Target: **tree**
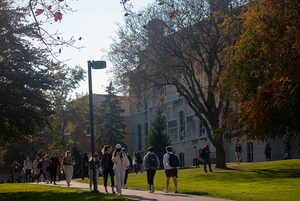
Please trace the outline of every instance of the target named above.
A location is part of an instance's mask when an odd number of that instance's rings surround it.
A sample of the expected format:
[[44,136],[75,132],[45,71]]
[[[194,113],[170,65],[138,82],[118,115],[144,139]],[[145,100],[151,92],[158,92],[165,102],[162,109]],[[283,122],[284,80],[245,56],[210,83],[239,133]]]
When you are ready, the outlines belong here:
[[126,135],[124,122],[126,118],[120,115],[125,111],[121,107],[121,103],[116,95],[116,92],[111,82],[110,85],[105,89],[108,94],[105,98],[100,107],[96,109],[96,110],[99,115],[96,120],[98,125],[98,130],[100,131],[100,135],[97,139],[99,153],[105,145],[112,145],[113,147],[117,144],[120,144],[127,149],[127,145],[124,141],[124,136]]
[[216,167],[221,168],[226,168],[225,149],[224,151],[223,142],[222,119],[227,113],[230,103],[227,94],[227,90],[220,85],[220,77],[223,72],[226,49],[232,43],[231,36],[225,32],[225,28],[219,25],[223,22],[223,18],[220,17],[222,12],[231,15],[235,15],[233,8],[238,6],[238,1],[234,4],[229,4],[221,0],[216,1],[210,0],[192,1],[185,0],[181,1],[175,1],[171,7],[163,4],[157,6],[153,5],[145,10],[143,15],[138,18],[134,16],[127,16],[124,26],[120,25],[117,33],[118,37],[111,46],[111,50],[109,53],[110,59],[115,67],[116,86],[123,86],[119,90],[128,93],[133,101],[138,102],[146,101],[152,98],[160,99],[164,97],[164,87],[174,87],[178,94],[184,97],[195,114],[204,124],[209,138],[216,150]]
[[8,0],[0,0],[0,16],[1,20],[0,25],[1,29],[0,34],[0,73],[1,77],[0,86],[0,105],[1,109],[0,116],[0,146],[3,146],[7,143],[15,143],[21,140],[28,140],[34,137],[36,129],[49,126],[49,122],[48,118],[54,113],[48,98],[46,92],[53,89],[54,78],[50,74],[50,70],[56,68],[56,64],[47,59],[47,55],[45,50],[34,47],[26,40],[33,37],[36,33],[32,24],[28,24],[25,19],[27,18],[28,14],[26,9],[12,7],[12,2]]
[[263,141],[269,138],[282,137],[292,139],[297,136],[300,143],[299,133],[300,129],[299,125],[300,115],[300,63],[300,33],[299,35],[300,20],[299,1],[265,0],[259,1],[253,1],[247,5],[239,19],[235,22],[228,20],[229,29],[235,31],[236,37],[236,43],[232,46],[227,59],[227,71],[224,82],[232,89],[232,96],[237,105],[237,109],[232,114],[228,120],[232,125],[232,129],[236,134],[243,135],[248,139]]
[[171,145],[170,138],[170,137],[167,133],[167,124],[162,115],[162,108],[158,108],[156,111],[156,115],[153,120],[151,120],[150,132],[147,138],[147,146],[146,153],[148,152],[148,148],[153,145],[155,154],[157,155],[160,161],[160,167],[162,170],[163,166],[163,157],[165,153],[165,148],[170,145]]

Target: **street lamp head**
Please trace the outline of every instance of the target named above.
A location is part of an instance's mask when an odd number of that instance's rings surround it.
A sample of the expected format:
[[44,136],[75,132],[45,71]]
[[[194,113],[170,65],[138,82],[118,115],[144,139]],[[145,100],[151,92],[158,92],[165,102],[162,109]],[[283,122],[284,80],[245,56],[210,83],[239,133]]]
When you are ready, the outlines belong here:
[[94,61],[94,60],[91,62],[89,62],[91,68],[96,69],[102,69],[106,68],[106,61]]

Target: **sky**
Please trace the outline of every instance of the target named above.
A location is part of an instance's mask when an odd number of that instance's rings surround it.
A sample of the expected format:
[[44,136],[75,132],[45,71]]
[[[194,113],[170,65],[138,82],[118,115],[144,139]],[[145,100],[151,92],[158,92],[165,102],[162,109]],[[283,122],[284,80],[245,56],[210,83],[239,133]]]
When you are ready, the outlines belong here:
[[[68,0],[67,2],[69,7],[70,7],[77,12],[70,12],[63,14],[61,22],[54,22],[51,24],[47,24],[42,27],[52,33],[58,31],[65,40],[73,36],[76,38],[82,37],[82,39],[77,41],[74,45],[79,47],[82,46],[86,47],[80,50],[70,47],[63,47],[61,54],[58,58],[71,68],[74,68],[77,64],[87,71],[87,61],[98,60],[105,60],[107,63],[107,68],[99,70],[92,70],[92,85],[93,93],[100,94],[106,94],[105,90],[113,76],[107,73],[112,69],[112,65],[105,57],[106,53],[101,50],[105,49],[108,50],[112,41],[111,37],[116,37],[115,30],[117,30],[117,23],[124,23],[124,16],[125,12],[122,5],[119,0]],[[155,0],[129,0],[133,5],[134,10],[139,10],[151,3],[155,2]],[[88,79],[86,74],[85,81],[81,82],[79,87],[72,93],[72,98],[75,98],[75,93],[88,93]],[[64,60],[71,59],[68,61]]]

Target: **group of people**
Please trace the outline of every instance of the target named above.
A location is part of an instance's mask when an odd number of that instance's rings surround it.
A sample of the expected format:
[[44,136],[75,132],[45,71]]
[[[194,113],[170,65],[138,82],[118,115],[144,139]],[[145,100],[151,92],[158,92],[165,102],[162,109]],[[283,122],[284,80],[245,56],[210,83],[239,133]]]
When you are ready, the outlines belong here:
[[206,174],[207,172],[206,165],[208,165],[210,173],[211,172],[213,172],[211,168],[210,153],[212,152],[210,152],[208,144],[206,144],[203,149],[199,149],[198,151],[196,146],[194,146],[193,155],[193,164],[196,168],[200,168],[199,164],[203,164],[204,170]]
[[11,168],[12,175],[11,177],[12,182],[39,182],[42,174],[44,178],[44,182],[49,183],[49,181],[55,185],[56,185],[56,178],[61,179],[61,175],[64,171],[66,178],[67,184],[70,188],[70,182],[72,178],[73,172],[73,166],[75,163],[75,159],[71,156],[71,152],[67,151],[64,157],[61,155],[59,160],[56,156],[56,153],[53,152],[49,160],[48,155],[46,155],[40,159],[37,155],[33,163],[28,155],[24,161],[22,170],[20,172],[20,164],[15,160]]

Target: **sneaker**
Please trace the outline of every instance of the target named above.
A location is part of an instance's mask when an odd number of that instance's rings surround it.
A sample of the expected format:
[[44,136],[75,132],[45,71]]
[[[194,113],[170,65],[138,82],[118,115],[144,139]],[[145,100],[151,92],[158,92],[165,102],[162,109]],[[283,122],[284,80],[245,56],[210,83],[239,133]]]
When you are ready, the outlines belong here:
[[118,196],[121,196],[121,193],[117,193]]
[[45,183],[49,184],[49,181],[48,181]]
[[207,171],[204,172],[207,173]]
[[55,182],[54,185],[57,185]]
[[36,183],[40,183],[37,181],[36,179]]
[[213,172],[211,169],[210,172]]
[[126,189],[128,189],[128,187],[126,183],[123,188]]
[[155,186],[151,185],[151,192],[154,193],[155,189],[154,191],[154,187]]
[[105,191],[105,194],[108,194],[108,191]]
[[175,189],[174,193],[178,193],[177,189],[176,191]]
[[117,193],[113,190],[112,189],[112,194],[116,194]]
[[90,191],[92,191],[92,188],[90,186]]
[[50,181],[50,184],[52,184],[52,181]]
[[151,189],[150,191],[149,189],[149,193],[152,193]]
[[168,190],[166,189],[163,191],[166,193],[168,193]]

